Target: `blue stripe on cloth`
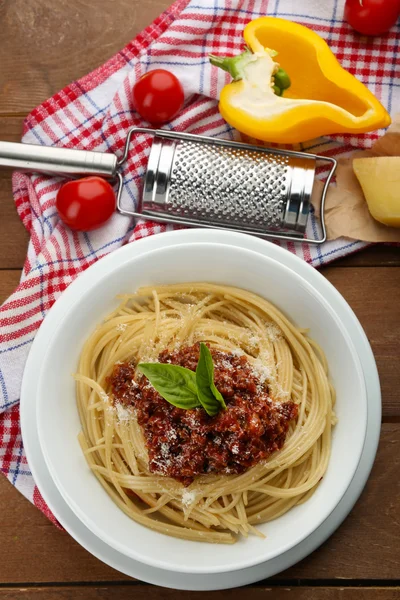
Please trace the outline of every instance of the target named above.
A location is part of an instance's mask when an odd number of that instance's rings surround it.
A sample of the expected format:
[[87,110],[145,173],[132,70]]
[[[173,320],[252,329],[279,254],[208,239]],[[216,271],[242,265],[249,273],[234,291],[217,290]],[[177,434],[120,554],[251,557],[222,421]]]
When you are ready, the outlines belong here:
[[334,27],[336,22],[336,16],[338,5],[338,0],[334,0],[334,2],[332,16],[330,20],[330,27],[328,35],[326,41],[329,42],[332,40],[332,35],[334,31]]
[[96,254],[96,252],[93,247],[91,243],[90,238],[87,232],[84,232],[84,238],[89,249],[91,254],[89,255],[93,255],[97,257]]
[[126,55],[124,51],[124,49],[123,49],[118,52],[118,55],[122,56],[122,57],[125,61],[127,64],[127,65],[131,66],[134,62],[134,60],[138,57],[134,56],[133,58],[129,59]]
[[[389,114],[391,112],[392,104],[392,98],[393,88],[396,84],[393,83],[395,79],[396,75],[396,64],[398,64],[396,60],[394,60],[391,72],[391,77],[392,81],[390,83],[389,81],[388,100],[388,110]],[[394,52],[394,57],[398,56],[397,55],[397,52],[399,47],[400,39],[398,36],[396,40]]]
[[[318,238],[318,229],[317,227],[316,220],[312,215],[311,222],[314,238]],[[321,251],[321,246],[317,244],[317,253],[320,266],[321,265],[323,265],[323,257]]]
[[[203,66],[209,62],[208,58],[197,61],[191,60],[189,56],[186,60],[184,59],[180,61],[176,60],[172,61],[160,60],[155,60],[150,64],[152,65],[185,66]],[[203,93],[202,83],[200,81],[200,93]],[[202,47],[203,52],[205,52],[206,42],[205,42]],[[204,82],[204,75],[203,80]]]
[[361,242],[359,241],[355,241],[346,245],[333,249],[328,252],[323,253],[322,257],[325,258],[334,254],[338,252],[343,252],[343,251],[355,246],[356,245],[357,245]]
[[[16,473],[16,470],[12,468],[7,469],[3,468],[0,468],[0,472],[7,476]],[[19,469],[17,474],[19,475],[32,476],[32,473],[29,471],[27,471]]]
[[104,124],[111,120],[115,119],[115,117],[118,117],[124,115],[128,115],[130,116],[137,112],[132,109],[127,109],[125,110],[119,111],[115,113],[109,113],[106,117],[104,123]]
[[[238,14],[243,13],[241,14],[251,15],[254,19],[255,15],[256,11],[248,10],[243,8],[239,8],[229,7],[231,8],[226,8],[226,10],[227,14],[232,13],[234,14]],[[211,11],[215,11],[215,7],[213,6],[207,6],[193,5],[189,4],[187,8],[187,9],[194,10],[198,10],[202,11],[206,10]],[[222,8],[217,10],[224,10],[224,7],[220,7]],[[260,13],[260,11],[257,11],[258,16]]]
[[[149,67],[152,63],[151,58],[151,53],[152,49],[151,44],[149,44],[145,58],[146,63],[145,66],[145,71],[147,72]],[[143,60],[143,56],[142,55],[141,60]]]
[[42,221],[43,214],[40,215],[36,212],[31,203],[30,205],[30,209],[34,215],[37,221],[38,221],[42,231],[43,236],[45,235],[44,232],[44,227]]
[[[34,340],[34,337],[32,337],[32,338],[14,346],[3,349],[5,350],[0,350],[0,355],[6,353],[20,348],[30,343]],[[13,401],[10,405],[14,404],[14,402]]]
[[19,404],[19,399],[17,399],[13,401],[8,401],[8,402],[1,405],[1,410],[0,412],[4,412],[10,409]]
[[8,398],[9,398],[7,389],[4,377],[1,368],[0,370],[0,384],[1,390],[3,394],[4,400],[5,400],[4,405],[7,406],[8,404]]
[[46,216],[45,215],[44,213],[42,214],[43,218],[44,221],[49,228],[51,235],[53,232],[54,228],[51,222],[51,219],[57,216],[58,218],[58,213],[59,212],[55,211]]
[[15,485],[17,478],[20,473],[19,469],[22,457],[23,447],[22,441],[20,441],[16,467],[13,469],[14,471],[12,482],[13,485]]
[[40,276],[39,274],[40,280],[40,308],[43,318],[45,317],[46,313],[44,309],[43,303],[44,291],[44,276],[42,268],[40,268],[39,270]]
[[208,134],[209,137],[219,137],[221,133],[228,133],[233,140],[233,127],[229,126],[223,127],[225,128],[217,133]]
[[[67,264],[72,262],[81,261],[84,259],[89,258],[93,254],[89,253],[89,254],[74,258],[64,259],[60,259],[40,264],[31,269],[30,274],[44,267],[62,263],[66,263]],[[128,228],[126,233],[122,236],[111,241],[98,248],[96,251],[98,253],[112,245],[121,241],[125,239],[128,234],[134,229],[134,224]]]
[[330,24],[334,23],[341,24],[343,23],[342,19],[338,19],[334,18],[328,19],[311,15],[310,14],[296,13],[285,13],[281,12],[277,15],[277,11],[275,10],[273,14],[273,16],[278,16],[280,17],[278,18],[290,17],[301,18],[299,19],[321,21],[326,22]]
[[302,143],[301,145],[301,149],[307,152],[313,149],[320,148],[321,148],[327,145],[332,144],[332,140],[328,139],[325,141],[319,142],[310,146],[307,146],[307,143]]
[[278,11],[279,5],[280,0],[276,0],[276,2],[274,12],[274,16],[277,16],[278,15]]
[[[204,69],[205,64],[209,64],[208,56],[201,65],[200,78],[200,93],[204,95],[204,87],[205,67]],[[214,27],[215,18],[217,17],[219,9],[218,4],[218,0],[214,0],[212,20],[211,22],[210,29],[212,30]],[[207,40],[208,35],[207,32],[204,36],[202,48],[203,54],[206,54],[206,50]]]
[[[105,144],[107,150],[113,149],[112,148],[112,143],[109,142],[104,132],[104,129],[103,126],[100,132],[100,136],[103,141]],[[103,125],[104,127],[104,122]]]
[[[82,96],[86,99],[87,99],[90,104],[96,109],[99,113],[102,109],[95,103],[90,94],[90,92],[86,92],[79,82],[80,81],[75,81],[75,84],[78,89],[82,92]],[[108,103],[103,109],[103,111],[107,109],[109,107],[110,103]]]
[[[191,63],[194,67],[195,66],[201,65],[200,73],[199,90],[200,94],[204,94],[204,68],[207,61],[205,59],[199,62],[195,62]],[[167,62],[167,61],[160,64],[167,65],[181,65],[186,63],[184,62]],[[205,54],[206,45],[207,41],[207,35],[205,35],[203,39],[202,50],[203,54]],[[153,63],[157,64],[158,60]]]
[[142,177],[142,175],[137,175],[139,176],[135,176],[130,179],[123,182],[123,190],[125,190],[130,198],[136,210],[137,204],[137,199],[134,192],[129,185],[129,183],[130,183],[136,179]]
[[108,106],[103,109],[100,109],[95,113],[89,117],[88,117],[77,126],[76,126],[71,129],[65,134],[55,140],[52,144],[52,146],[53,146],[61,142],[72,134],[79,129],[80,130],[92,120],[106,112],[108,108]]
[[140,174],[134,175],[125,179],[123,184],[124,186],[127,185],[132,182],[142,178],[144,174],[144,170],[142,174]]
[[46,145],[43,139],[40,137],[35,128],[33,128],[29,130],[39,142],[41,146],[42,145]]
[[59,213],[55,212],[50,214],[51,215],[46,216],[42,213],[40,216],[36,211],[30,203],[30,209],[33,214],[40,225],[43,236],[45,235],[44,230],[43,222],[48,226],[50,234],[53,232],[53,228],[51,222],[50,223],[50,218],[57,215]]
[[[57,211],[55,211],[46,216],[43,212],[39,217],[38,215],[34,213],[40,224],[42,229],[43,234],[44,234],[44,230],[42,222],[47,225],[50,235],[52,234],[54,229],[53,225],[51,221],[51,217],[52,218],[59,215]],[[32,208],[32,212],[34,212],[33,210]]]

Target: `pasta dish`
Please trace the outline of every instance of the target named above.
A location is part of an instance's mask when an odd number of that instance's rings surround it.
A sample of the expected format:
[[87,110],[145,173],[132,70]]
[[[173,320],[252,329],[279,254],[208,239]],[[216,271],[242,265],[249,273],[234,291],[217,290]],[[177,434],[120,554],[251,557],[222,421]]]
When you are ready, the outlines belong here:
[[333,411],[335,396],[324,355],[318,345],[268,301],[246,290],[208,283],[186,283],[142,288],[133,294],[119,296],[119,307],[104,319],[87,340],[82,351],[76,376],[77,402],[82,428],[79,440],[89,466],[103,487],[122,510],[138,523],[162,533],[190,540],[232,544],[241,536],[252,534],[263,536],[256,525],[275,519],[310,497],[323,477],[329,462],[332,429],[336,419]]

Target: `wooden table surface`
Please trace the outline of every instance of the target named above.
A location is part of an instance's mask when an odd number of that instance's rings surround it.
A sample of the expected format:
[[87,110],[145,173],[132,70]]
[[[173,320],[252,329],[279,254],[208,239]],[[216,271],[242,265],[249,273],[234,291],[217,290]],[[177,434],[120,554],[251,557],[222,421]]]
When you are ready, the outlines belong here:
[[[321,271],[344,296],[359,318],[369,338],[376,358],[381,379],[383,402],[383,420],[380,444],[376,462],[366,488],[351,514],[334,535],[308,558],[281,574],[243,589],[209,593],[212,599],[235,598],[289,600],[393,600],[400,597],[400,394],[400,331],[399,322],[400,290],[400,253],[398,249],[376,246],[337,262]],[[67,2],[55,2],[51,0],[0,0],[0,139],[14,141],[20,140],[23,117],[35,106],[67,84],[98,66],[119,49],[168,6],[169,0],[71,0]],[[201,597],[199,593],[177,592],[148,585],[131,579],[106,566],[83,549],[67,534],[58,530],[35,508],[17,492],[5,478],[0,478],[0,600],[40,598],[44,600],[59,598],[101,599],[118,598],[188,599],[195,600]],[[3,171],[0,175],[0,301],[6,299],[18,282],[29,238],[17,216],[12,197],[10,173]]]

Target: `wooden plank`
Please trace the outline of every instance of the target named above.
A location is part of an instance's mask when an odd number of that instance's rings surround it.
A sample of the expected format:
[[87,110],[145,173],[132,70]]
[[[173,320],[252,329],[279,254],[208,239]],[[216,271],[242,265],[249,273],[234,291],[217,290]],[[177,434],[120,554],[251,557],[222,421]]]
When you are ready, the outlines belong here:
[[245,597],[250,600],[399,600],[400,588],[393,587],[389,588],[378,587],[366,588],[351,587],[345,588],[329,587],[325,588],[313,587],[250,587],[210,592],[191,592],[175,590],[146,585],[118,585],[116,586],[77,587],[27,588],[18,589],[6,588],[0,590],[0,600],[76,600],[105,600],[118,598],[120,600],[149,600],[203,600],[206,593],[208,600],[241,600]]
[[14,268],[21,269],[24,263],[29,239],[29,235],[19,218],[13,200],[11,182],[11,177],[6,178],[0,176],[0,269],[9,269]]
[[[17,268],[21,269],[24,263],[29,236],[18,216],[14,203],[11,182],[11,169],[0,169],[0,269],[9,268]],[[0,117],[0,139],[6,141],[20,141],[22,132],[23,121],[23,117],[3,118]],[[0,21],[2,8],[0,4]]]
[[400,387],[400,371],[398,367],[398,358],[400,354],[399,323],[400,289],[400,268],[348,268],[344,269],[333,267],[329,267],[321,271],[344,297],[359,319],[366,333],[375,356],[380,376],[384,411],[385,416],[400,415],[400,401],[398,391]]
[[380,244],[376,244],[338,260],[331,264],[331,266],[338,267],[362,267],[385,266],[400,266],[400,249],[399,247]]
[[14,290],[17,286],[19,282],[21,274],[19,270],[7,270],[3,271],[0,271],[0,304],[2,304],[6,299]]
[[[23,124],[24,116],[19,116],[1,117],[0,115],[0,138],[2,141],[19,142],[21,139],[23,128]],[[0,171],[4,175],[10,171]]]
[[[363,494],[350,515],[338,530],[321,548],[297,565],[272,579],[276,582],[290,582],[300,578],[305,585],[312,580],[326,581],[338,579],[344,585],[352,579],[363,580],[394,580],[399,576],[398,561],[400,554],[400,521],[398,517],[398,507],[400,503],[400,487],[397,482],[400,468],[400,424],[388,423],[383,425],[380,445],[375,465]],[[23,586],[23,582],[98,582],[125,581],[129,579],[100,562],[81,547],[66,533],[58,530],[33,506],[16,491],[6,479],[0,478],[0,529],[1,533],[0,556],[0,585],[15,584]]]
[[2,25],[2,42],[0,46],[0,113],[26,113],[70,82],[79,78],[99,66],[121,49],[155,18],[171,4],[170,0],[146,0],[145,8],[141,0],[81,0],[77,2],[53,2],[53,0],[36,0],[32,3],[21,0],[7,0],[0,3],[0,21]]
[[[400,340],[398,335],[399,321],[400,290],[400,268],[338,268],[330,267],[321,271],[344,296],[357,315],[370,341],[378,366],[381,381],[383,404],[383,413],[385,417],[400,417],[400,400],[398,392],[400,388],[400,371],[398,367],[398,358],[400,354]],[[0,274],[0,302],[5,299],[14,288],[18,277],[15,273],[3,270]]]

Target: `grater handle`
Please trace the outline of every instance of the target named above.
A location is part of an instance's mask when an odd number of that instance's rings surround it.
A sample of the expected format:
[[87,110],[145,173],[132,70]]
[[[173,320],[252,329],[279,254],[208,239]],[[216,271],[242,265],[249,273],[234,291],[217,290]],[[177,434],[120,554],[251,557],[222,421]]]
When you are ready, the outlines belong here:
[[57,175],[96,175],[111,179],[116,175],[118,164],[117,158],[115,154],[62,148],[0,141],[0,167],[7,167],[22,171],[40,172]]

